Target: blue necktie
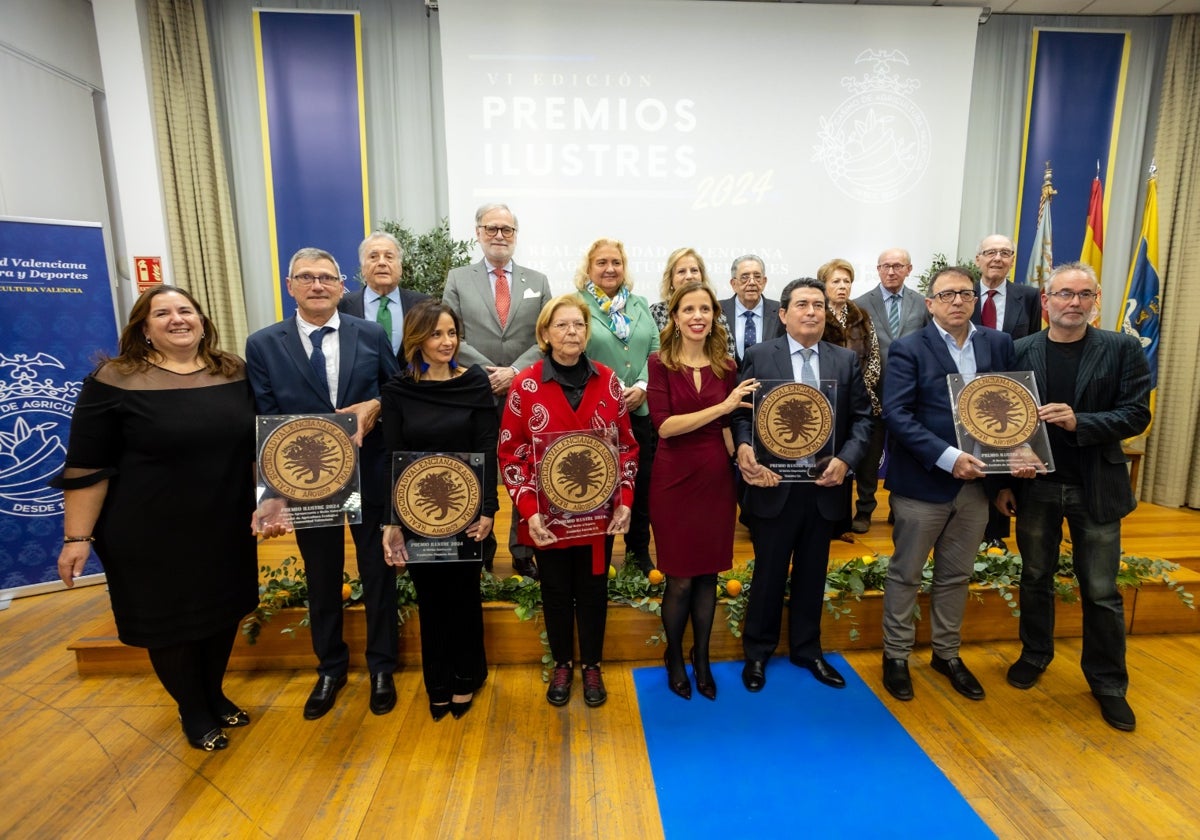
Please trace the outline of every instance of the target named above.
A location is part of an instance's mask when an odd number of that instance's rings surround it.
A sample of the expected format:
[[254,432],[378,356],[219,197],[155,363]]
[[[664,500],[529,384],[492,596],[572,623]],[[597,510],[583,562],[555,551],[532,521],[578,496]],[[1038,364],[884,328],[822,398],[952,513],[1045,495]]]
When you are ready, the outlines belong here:
[[319,381],[328,392],[328,378],[326,370],[326,360],[322,348],[323,341],[326,335],[335,331],[333,327],[322,327],[313,331],[309,336],[313,349],[309,358],[310,364]]
[[817,378],[811,366],[811,361],[814,351],[812,348],[801,348],[799,351],[802,357],[801,373],[802,383],[810,386],[814,388],[819,388]]
[[754,315],[753,311],[746,311],[744,314],[746,321],[744,332],[743,351],[743,355],[752,346],[756,343],[757,339]]
[[894,295],[889,299],[888,316],[888,322],[890,331],[893,338],[898,338],[900,329],[900,304],[901,300],[899,295]]

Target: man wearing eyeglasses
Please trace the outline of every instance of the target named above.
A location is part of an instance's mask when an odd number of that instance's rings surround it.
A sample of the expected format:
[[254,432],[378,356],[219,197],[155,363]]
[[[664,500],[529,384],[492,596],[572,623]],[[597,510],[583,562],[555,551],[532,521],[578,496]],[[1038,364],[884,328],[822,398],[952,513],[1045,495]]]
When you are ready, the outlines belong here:
[[1099,284],[1092,267],[1078,262],[1055,266],[1043,289],[1050,327],[1016,342],[1016,370],[1033,370],[1043,402],[1038,414],[1046,424],[1056,469],[999,492],[995,504],[1007,515],[1016,515],[1016,540],[1023,561],[1020,588],[1020,657],[1007,672],[1007,682],[1021,690],[1033,687],[1054,656],[1054,593],[1064,517],[1070,528],[1074,569],[1083,606],[1083,650],[1080,665],[1105,721],[1118,730],[1132,731],[1137,721],[1125,697],[1128,685],[1123,600],[1115,582],[1120,563],[1120,520],[1136,507],[1121,440],[1142,434],[1150,422],[1150,373],[1144,352],[1135,336],[1095,329],[1089,324],[1098,299]]
[[883,387],[883,415],[889,434],[889,465],[886,483],[895,517],[894,552],[889,564],[884,595],[883,684],[898,700],[912,700],[913,690],[907,662],[915,644],[914,614],[925,561],[933,550],[933,578],[930,592],[931,668],[948,677],[954,689],[971,700],[982,700],[985,692],[960,657],[961,628],[974,562],[988,518],[989,503],[983,487],[983,461],[957,447],[947,374],[969,375],[1014,370],[1015,357],[1012,338],[1001,331],[975,326],[970,320],[976,298],[972,278],[960,268],[945,268],[933,277],[925,304],[933,320],[920,331],[895,341],[890,348],[887,378]]
[[[337,311],[344,287],[335,257],[319,248],[302,248],[290,259],[286,290],[296,301],[296,316],[252,333],[246,344],[247,374],[260,415],[351,413],[358,419],[354,441],[360,448],[362,524],[351,525],[367,620],[366,658],[371,680],[369,707],[374,714],[386,714],[396,705],[393,675],[398,663],[398,625],[395,569],[385,563],[380,535],[389,496],[389,469],[381,429],[375,424],[380,411],[379,390],[400,368],[385,330],[375,323]],[[327,714],[348,677],[349,649],[343,638],[344,527],[338,525],[297,529],[294,536],[305,564],[313,649],[318,658],[318,679],[304,706],[304,718],[315,719]],[[273,498],[256,511],[252,528],[269,537],[291,530],[280,515],[281,500]]]
[[[875,329],[879,345],[881,367],[880,388],[886,376],[888,351],[892,341],[920,330],[928,321],[928,313],[919,293],[914,289],[906,287],[905,282],[912,270],[910,255],[905,249],[891,248],[879,254],[877,268],[880,284],[853,301],[867,312]],[[857,493],[857,505],[851,528],[854,533],[866,533],[870,527],[872,515],[877,506],[876,495],[879,468],[884,449],[885,427],[881,420],[875,420],[869,446],[856,475]]]
[[[1010,239],[1000,234],[994,234],[982,239],[974,261],[981,271],[981,283],[976,286],[977,301],[971,322],[1008,333],[1015,341],[1040,330],[1042,321],[1041,295],[1036,287],[1008,282],[1015,255],[1015,249]],[[1007,550],[1006,540],[1010,530],[1008,519],[993,507],[983,539],[990,545]]]
[[[544,305],[552,296],[545,274],[516,264],[513,260],[519,229],[515,215],[505,204],[484,204],[475,214],[475,233],[484,255],[480,262],[450,270],[442,299],[459,314],[464,330],[459,351],[460,362],[481,365],[487,370],[498,408],[502,410],[512,379],[518,371],[533,364],[541,357],[536,338],[536,321]],[[515,515],[509,540],[514,572],[537,578],[531,548],[517,544]],[[490,571],[496,549],[494,537],[484,543],[484,565]]]
[[726,321],[734,332],[736,352],[735,359],[738,369],[741,369],[746,350],[757,343],[775,339],[781,335],[782,326],[779,317],[779,302],[764,297],[767,281],[764,265],[760,257],[752,254],[736,257],[731,266],[731,286],[736,294],[720,302]]
[[402,341],[404,313],[429,296],[422,293],[401,288],[400,283],[403,272],[403,250],[396,238],[388,232],[380,230],[372,233],[359,244],[358,253],[364,287],[343,297],[338,306],[339,311],[378,323],[388,334],[402,368],[405,363],[399,356]]

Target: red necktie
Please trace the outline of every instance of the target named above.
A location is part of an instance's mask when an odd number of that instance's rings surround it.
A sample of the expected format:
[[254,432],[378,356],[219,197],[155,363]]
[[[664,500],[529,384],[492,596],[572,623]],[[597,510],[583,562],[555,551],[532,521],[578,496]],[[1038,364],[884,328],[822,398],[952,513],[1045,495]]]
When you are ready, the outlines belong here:
[[986,298],[982,306],[981,313],[981,322],[983,326],[994,329],[997,327],[996,320],[997,315],[994,297],[998,292],[994,288],[986,291]]
[[506,326],[510,308],[510,291],[508,282],[505,271],[501,268],[496,268],[494,272],[496,278],[495,287],[496,306],[499,322],[502,328]]

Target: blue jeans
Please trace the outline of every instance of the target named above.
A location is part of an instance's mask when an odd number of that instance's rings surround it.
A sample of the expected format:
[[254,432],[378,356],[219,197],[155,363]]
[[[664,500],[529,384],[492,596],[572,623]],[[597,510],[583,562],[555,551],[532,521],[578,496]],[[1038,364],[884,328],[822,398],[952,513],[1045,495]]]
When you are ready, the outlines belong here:
[[1090,516],[1081,487],[1035,479],[1019,506],[1016,525],[1016,540],[1023,563],[1020,587],[1020,637],[1023,644],[1021,659],[1044,670],[1054,655],[1054,583],[1062,537],[1062,521],[1066,518],[1072,541],[1074,569],[1078,579],[1083,616],[1082,670],[1094,694],[1124,696],[1128,685],[1123,600],[1115,583],[1120,561],[1120,520],[1100,523]]

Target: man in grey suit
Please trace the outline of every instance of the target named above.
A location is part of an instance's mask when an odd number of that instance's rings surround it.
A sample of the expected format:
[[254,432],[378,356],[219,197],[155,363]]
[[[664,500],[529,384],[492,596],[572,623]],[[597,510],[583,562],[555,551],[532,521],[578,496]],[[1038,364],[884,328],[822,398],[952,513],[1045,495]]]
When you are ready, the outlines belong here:
[[755,344],[772,340],[780,336],[783,328],[778,316],[780,304],[763,296],[767,282],[764,264],[761,258],[752,254],[736,257],[731,266],[731,286],[736,294],[720,302],[726,321],[734,332],[737,368],[741,369],[746,350]]
[[1143,433],[1150,421],[1150,373],[1146,357],[1136,337],[1089,326],[1099,288],[1093,268],[1080,262],[1057,265],[1046,281],[1042,295],[1048,309],[1049,327],[1016,343],[1017,370],[1033,370],[1043,402],[1038,415],[1047,425],[1056,470],[999,492],[995,505],[1009,515],[1016,514],[1016,539],[1023,562],[1020,587],[1020,636],[1023,646],[1019,660],[1008,669],[1007,682],[1021,690],[1033,687],[1054,656],[1054,592],[1064,517],[1070,529],[1074,567],[1083,608],[1082,670],[1105,721],[1121,731],[1132,731],[1137,721],[1125,697],[1128,685],[1123,602],[1115,580],[1120,567],[1120,520],[1136,507],[1121,441]]
[[[514,263],[513,258],[519,229],[516,217],[505,204],[486,204],[477,209],[475,233],[485,256],[479,263],[452,269],[447,277],[442,299],[459,314],[464,331],[458,355],[463,363],[484,365],[497,401],[498,410],[502,410],[510,384],[518,371],[533,364],[541,355],[536,338],[536,321],[543,307],[552,297],[548,281],[544,274]],[[517,518],[514,514],[510,538],[514,572],[537,577],[531,547],[519,545],[516,539]],[[495,551],[494,538],[489,537],[484,546],[484,565],[490,570]]]
[[[879,344],[881,367],[879,386],[881,394],[886,376],[888,351],[892,341],[921,330],[928,322],[928,312],[919,292],[904,285],[912,270],[911,259],[906,249],[892,248],[880,253],[876,266],[881,284],[853,301],[867,312],[875,329]],[[858,492],[857,507],[851,526],[853,533],[865,533],[869,530],[872,515],[877,505],[875,497],[878,484],[878,472],[884,448],[885,426],[878,418],[873,424],[869,448],[856,474]],[[893,516],[889,514],[889,522],[893,521]]]
[[[1041,329],[1041,296],[1037,287],[1007,282],[1015,256],[1015,247],[1009,238],[1000,234],[993,234],[983,239],[978,247],[975,261],[981,272],[981,284],[976,285],[977,302],[971,319],[973,323],[1007,332],[1015,341]],[[1008,517],[992,507],[984,538],[990,547],[1009,548],[1005,542],[1010,530]]]
[[824,283],[810,277],[789,282],[782,290],[779,317],[786,333],[783,337],[757,344],[748,349],[741,380],[788,380],[813,385],[822,380],[836,380],[833,439],[837,451],[815,482],[781,483],[779,475],[756,461],[752,418],[748,410],[736,411],[731,421],[738,465],[747,486],[742,505],[748,517],[756,559],[742,639],[745,659],[742,678],[747,691],[759,692],[766,683],[765,666],[779,643],[785,586],[791,563],[788,649],[790,662],[810,671],[818,681],[835,688],[845,687],[844,678],[823,658],[820,631],[830,543],[835,523],[846,518],[850,507],[850,488],[845,475],[859,463],[868,443],[872,409],[855,352],[820,340],[825,328],[826,308]]
[[358,254],[364,287],[354,292],[344,295],[338,306],[338,311],[381,324],[388,336],[402,368],[406,362],[400,356],[404,313],[417,303],[430,297],[425,294],[400,288],[403,266],[403,250],[396,238],[386,231],[375,231],[360,243]]

